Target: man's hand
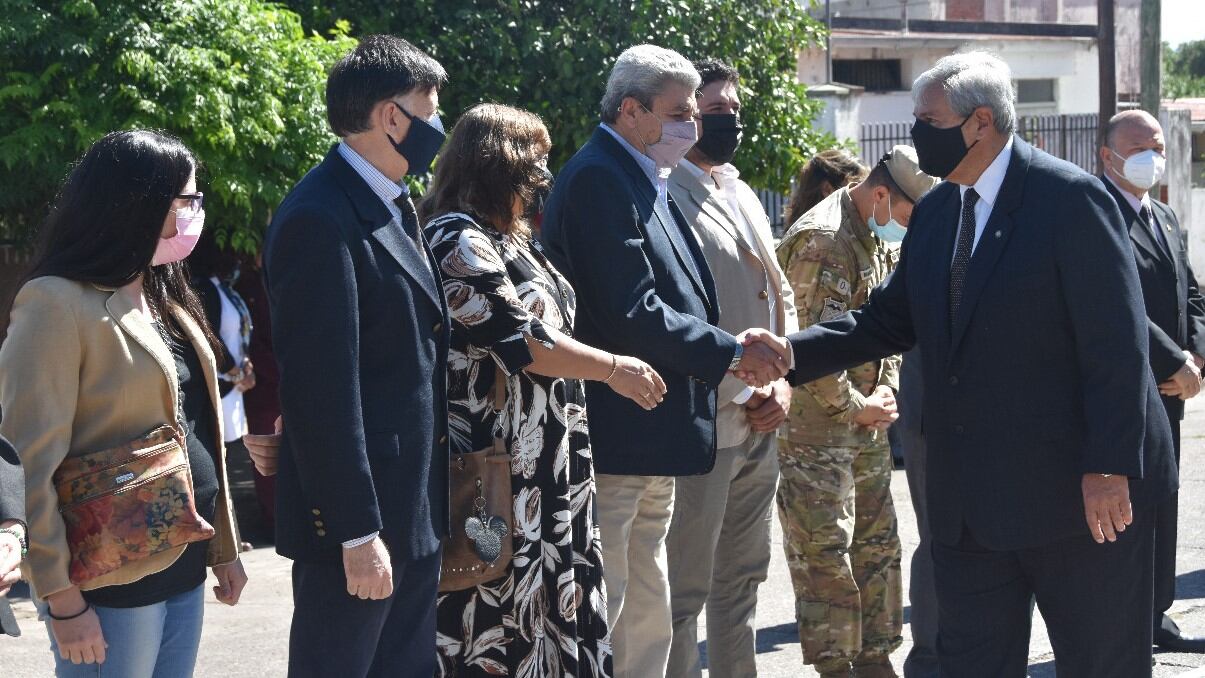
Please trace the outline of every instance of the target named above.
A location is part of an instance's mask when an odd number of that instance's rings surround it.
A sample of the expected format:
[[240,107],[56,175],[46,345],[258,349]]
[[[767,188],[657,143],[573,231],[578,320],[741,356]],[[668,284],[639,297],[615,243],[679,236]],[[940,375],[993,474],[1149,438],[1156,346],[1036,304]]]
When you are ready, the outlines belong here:
[[1159,386],[1160,393],[1165,396],[1172,397],[1178,397],[1183,400],[1187,400],[1199,394],[1201,390],[1201,369],[1197,366],[1194,355],[1185,350],[1186,361],[1172,377]]
[[361,599],[382,600],[392,595],[393,589],[392,570],[390,556],[382,539],[378,536],[367,543],[351,548],[343,548],[343,559],[348,593]]
[[[19,580],[21,575],[19,566],[22,559],[21,554],[22,550],[20,541],[17,537],[9,533],[0,533],[0,596],[5,595],[11,587]],[[21,523],[14,521],[6,521],[0,524],[0,527],[22,529]]]
[[283,429],[283,419],[279,416],[275,423],[276,435],[245,435],[242,439],[257,471],[264,476],[270,476],[275,475],[278,469],[278,461]]
[[746,404],[746,415],[753,430],[758,432],[765,433],[774,431],[785,421],[790,408],[792,393],[790,386],[783,380],[777,380],[764,389],[755,394]]
[[789,343],[783,338],[775,335],[766,330],[754,328],[741,333],[737,338],[745,347],[740,363],[732,372],[752,387],[761,388],[785,376],[789,370],[791,359],[791,349]]
[[1118,534],[1134,521],[1129,493],[1128,480],[1126,476],[1089,473],[1083,476],[1082,487],[1086,519],[1090,534],[1097,543],[1115,542]]
[[216,599],[226,605],[233,606],[238,603],[242,592],[248,580],[241,559],[237,559],[233,562],[225,565],[219,565],[212,568],[219,585],[213,587]]
[[863,409],[853,417],[853,422],[859,425],[878,430],[886,430],[899,418],[894,391],[890,387],[882,385],[877,387],[871,395],[866,398]]

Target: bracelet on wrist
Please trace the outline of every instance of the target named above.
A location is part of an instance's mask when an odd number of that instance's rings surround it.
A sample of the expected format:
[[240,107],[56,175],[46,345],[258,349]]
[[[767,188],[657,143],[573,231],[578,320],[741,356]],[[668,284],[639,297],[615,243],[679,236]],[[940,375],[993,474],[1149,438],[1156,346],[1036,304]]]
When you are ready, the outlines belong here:
[[69,621],[80,617],[93,608],[90,602],[85,601],[85,607],[77,613],[67,616],[58,616],[48,609],[48,614],[54,621]]
[[616,356],[613,354],[611,354],[611,360],[612,362],[610,374],[603,380],[603,383],[609,383],[616,373],[618,365]]
[[20,530],[15,527],[5,527],[0,529],[0,534],[9,534],[16,538],[21,550],[21,557],[23,560],[28,553],[28,538],[27,534],[24,530]]

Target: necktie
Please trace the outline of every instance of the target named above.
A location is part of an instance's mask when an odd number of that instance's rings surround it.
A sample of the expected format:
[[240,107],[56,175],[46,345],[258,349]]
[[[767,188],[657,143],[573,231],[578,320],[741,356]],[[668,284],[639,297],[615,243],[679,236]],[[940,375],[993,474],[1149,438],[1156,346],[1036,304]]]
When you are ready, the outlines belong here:
[[950,321],[952,325],[960,304],[967,271],[972,254],[976,224],[974,209],[979,197],[973,188],[969,188],[963,196],[960,224],[954,256],[950,271],[949,303],[950,309]]
[[1149,207],[1145,204],[1142,204],[1138,214],[1140,219],[1151,231],[1152,236],[1158,246],[1167,248],[1163,241],[1157,221],[1154,219]]
[[427,256],[423,238],[419,229],[419,219],[415,208],[408,194],[404,193],[398,197],[394,201],[402,213],[401,224],[404,231],[414,244],[424,265],[430,270],[431,266]]

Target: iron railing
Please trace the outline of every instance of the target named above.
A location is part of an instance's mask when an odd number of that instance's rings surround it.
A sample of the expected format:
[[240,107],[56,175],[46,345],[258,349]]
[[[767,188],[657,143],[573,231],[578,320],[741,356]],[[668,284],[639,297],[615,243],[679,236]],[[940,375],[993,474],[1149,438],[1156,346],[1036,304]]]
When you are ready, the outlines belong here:
[[[1091,173],[1096,173],[1098,115],[1083,114],[1043,115],[1021,116],[1018,120],[1018,135],[1036,147],[1075,164]],[[893,146],[899,144],[912,145],[910,134],[911,122],[876,122],[861,124],[860,157],[866,165],[872,166]]]

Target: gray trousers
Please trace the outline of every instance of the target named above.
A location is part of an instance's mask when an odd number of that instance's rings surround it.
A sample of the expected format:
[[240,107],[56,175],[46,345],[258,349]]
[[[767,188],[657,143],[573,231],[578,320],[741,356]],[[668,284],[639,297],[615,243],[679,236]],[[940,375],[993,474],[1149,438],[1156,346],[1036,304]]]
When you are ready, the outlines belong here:
[[904,666],[904,678],[936,678],[939,674],[937,657],[938,609],[934,579],[934,565],[931,549],[932,541],[927,519],[926,492],[926,450],[923,435],[909,428],[897,427],[905,462],[905,470],[918,527],[919,543],[911,559],[909,590],[910,608],[910,622],[913,644]]
[[698,641],[698,617],[706,605],[708,663],[710,675],[727,678],[756,677],[755,616],[758,586],[766,580],[771,554],[771,510],[778,480],[777,440],[774,434],[753,433],[743,444],[718,450],[715,468],[707,475],[676,478],[674,511],[667,542],[673,633],[667,676],[671,678],[698,678],[702,673]]

